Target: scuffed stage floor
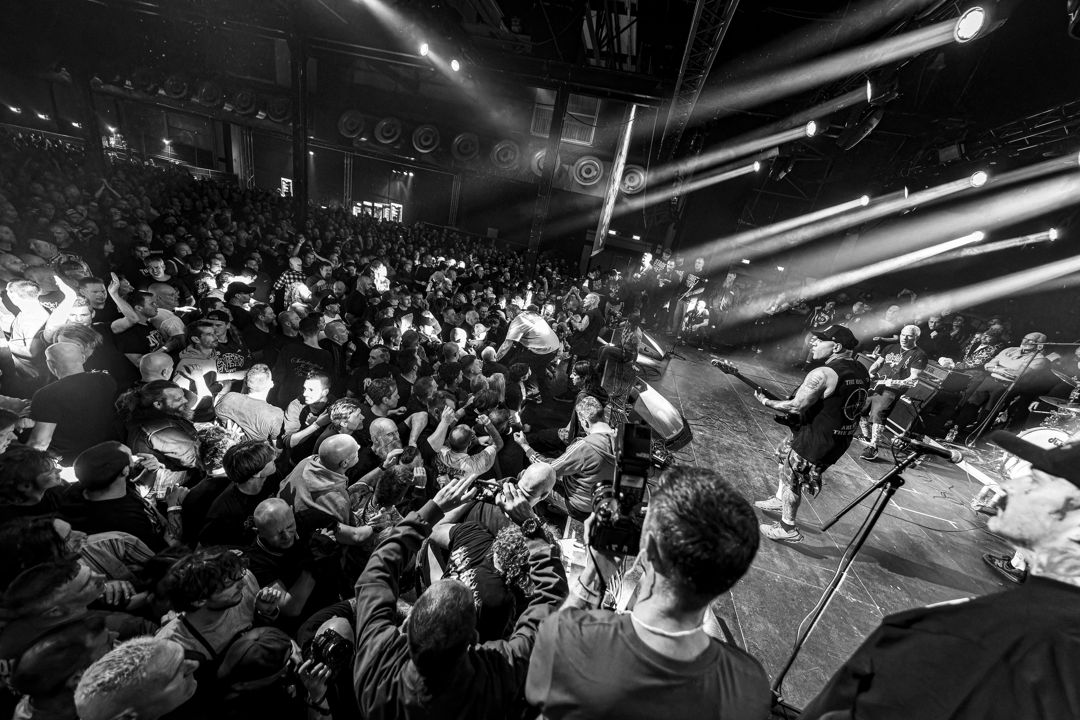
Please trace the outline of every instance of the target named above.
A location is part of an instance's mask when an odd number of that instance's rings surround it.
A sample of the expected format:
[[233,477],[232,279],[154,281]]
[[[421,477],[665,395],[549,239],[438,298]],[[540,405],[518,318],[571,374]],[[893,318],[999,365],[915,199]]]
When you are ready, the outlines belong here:
[[[986,530],[985,517],[975,513],[968,504],[983,485],[946,461],[930,458],[903,474],[906,480],[868,540],[785,681],[784,698],[801,708],[885,615],[913,607],[1000,591],[1007,585],[980,560],[983,552],[1007,552],[1006,546]],[[863,444],[856,440],[845,457],[826,473],[823,489],[817,498],[805,498],[798,517],[805,540],[797,544],[782,544],[763,539],[759,554],[747,575],[716,606],[718,616],[726,623],[736,643],[758,658],[773,678],[788,658],[800,622],[811,610],[831,577],[846,545],[866,515],[874,495],[827,532],[817,528],[891,467],[891,452],[883,451],[875,463],[858,459]],[[725,357],[762,386],[786,396],[803,377],[800,371],[772,367],[762,356],[747,353],[717,354],[679,347],[686,360],[671,359],[662,377],[649,382],[681,410],[694,429],[694,441],[676,454],[677,462],[715,467],[753,502],[776,493],[777,469],[772,449],[789,430],[771,420],[773,413],[756,402],[749,387],[708,364],[709,357]],[[777,518],[757,511],[760,521],[773,521]]]

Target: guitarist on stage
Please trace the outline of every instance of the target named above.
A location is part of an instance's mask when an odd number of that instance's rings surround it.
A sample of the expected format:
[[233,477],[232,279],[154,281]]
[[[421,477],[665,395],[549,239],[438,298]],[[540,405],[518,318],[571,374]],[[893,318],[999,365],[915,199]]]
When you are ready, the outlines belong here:
[[847,327],[835,324],[814,332],[810,355],[814,361],[826,363],[809,372],[791,400],[771,400],[758,390],[754,397],[765,406],[780,412],[798,415],[802,421],[793,431],[792,437],[784,440],[777,449],[779,480],[776,496],[754,503],[758,509],[782,515],[778,523],[760,525],[760,532],[773,541],[800,542],[803,536],[795,524],[803,485],[813,497],[820,489],[823,472],[837,461],[849,447],[867,400],[870,383],[869,373],[854,357],[853,352],[859,341]]

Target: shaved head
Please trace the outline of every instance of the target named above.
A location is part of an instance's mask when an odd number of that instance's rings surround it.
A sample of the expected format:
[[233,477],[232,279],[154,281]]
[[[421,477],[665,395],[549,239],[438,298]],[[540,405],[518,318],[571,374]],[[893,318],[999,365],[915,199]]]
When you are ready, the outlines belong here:
[[359,443],[349,434],[337,434],[326,439],[319,448],[318,454],[324,466],[338,472],[343,472],[358,461]]
[[140,360],[139,368],[142,380],[148,382],[153,380],[170,379],[172,375],[174,367],[174,362],[171,356],[163,352],[151,352],[143,355]]
[[519,488],[528,498],[531,505],[535,505],[552,491],[556,478],[555,471],[551,465],[545,462],[538,462],[530,465],[522,471],[517,483]]
[[56,342],[45,350],[46,362],[50,370],[59,377],[83,372],[84,348],[79,344],[68,342]]

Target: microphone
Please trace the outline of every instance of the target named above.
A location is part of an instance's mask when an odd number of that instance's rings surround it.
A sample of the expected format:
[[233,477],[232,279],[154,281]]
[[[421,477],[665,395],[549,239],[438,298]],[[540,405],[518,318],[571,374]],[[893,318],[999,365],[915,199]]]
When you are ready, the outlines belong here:
[[905,450],[910,449],[916,452],[941,458],[953,464],[957,464],[963,461],[963,454],[959,451],[937,446],[914,439],[901,436],[893,439],[893,446],[900,450]]

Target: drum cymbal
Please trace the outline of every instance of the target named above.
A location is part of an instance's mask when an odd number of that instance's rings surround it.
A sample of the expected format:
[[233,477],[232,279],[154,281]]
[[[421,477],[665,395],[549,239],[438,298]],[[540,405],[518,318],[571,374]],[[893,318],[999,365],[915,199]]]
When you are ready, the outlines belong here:
[[1064,399],[1047,396],[1040,396],[1040,401],[1048,404],[1060,410],[1080,413],[1080,403],[1070,403]]
[[1065,373],[1055,369],[1051,369],[1051,372],[1059,379],[1067,384],[1072,387],[1077,387],[1077,380]]

